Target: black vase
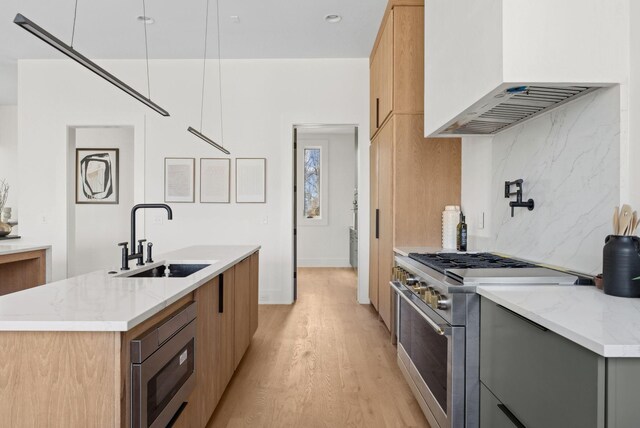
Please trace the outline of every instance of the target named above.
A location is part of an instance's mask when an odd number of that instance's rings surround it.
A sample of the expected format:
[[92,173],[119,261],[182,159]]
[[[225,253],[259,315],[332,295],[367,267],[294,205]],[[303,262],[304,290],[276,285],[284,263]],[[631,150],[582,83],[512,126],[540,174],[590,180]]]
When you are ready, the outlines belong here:
[[605,240],[605,244],[603,252],[603,285],[604,293],[610,295],[624,297],[640,297],[640,280],[633,279],[640,277],[640,239],[635,236],[624,236],[610,235]]

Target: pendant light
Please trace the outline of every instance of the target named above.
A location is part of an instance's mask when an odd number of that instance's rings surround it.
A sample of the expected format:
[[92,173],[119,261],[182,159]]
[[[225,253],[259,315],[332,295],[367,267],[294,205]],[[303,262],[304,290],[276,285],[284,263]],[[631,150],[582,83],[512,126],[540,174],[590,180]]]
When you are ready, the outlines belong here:
[[[76,13],[74,12],[73,28],[71,40],[71,45],[67,44],[21,14],[19,12],[14,19],[14,23],[24,29],[78,63],[96,74],[163,116],[169,116],[169,113],[150,99],[149,67],[148,62],[148,49],[145,23],[145,44],[147,71],[147,76],[148,96],[146,97],[118,78],[74,49],[73,44],[75,32],[76,18]],[[76,0],[75,9],[77,12],[77,0]],[[143,0],[143,10],[146,8]]]
[[[220,144],[217,143],[212,139],[202,133],[203,121],[204,101],[206,74],[207,46],[209,15],[209,0],[206,0],[206,12],[205,17],[206,21],[205,26],[204,46],[202,87],[201,100],[200,129],[198,130],[191,126],[188,127],[187,131],[229,156],[230,152]],[[218,65],[219,69],[219,82],[220,104],[220,115],[221,143],[223,140],[223,122],[222,99],[222,75],[220,41],[220,21],[219,0],[216,0],[217,24]]]

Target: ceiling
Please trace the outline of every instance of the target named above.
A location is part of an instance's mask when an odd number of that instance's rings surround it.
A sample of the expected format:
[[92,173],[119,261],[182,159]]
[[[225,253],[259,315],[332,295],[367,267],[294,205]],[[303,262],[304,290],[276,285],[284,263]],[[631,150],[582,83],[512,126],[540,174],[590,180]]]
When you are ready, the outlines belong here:
[[[219,0],[221,27],[221,53],[223,58],[362,58],[369,55],[388,0]],[[69,43],[72,31],[75,0],[2,0],[0,7],[0,70],[0,104],[15,104],[16,64],[17,59],[51,59],[64,58],[61,54],[12,23],[16,13],[21,13],[59,38]],[[145,58],[144,26],[135,19],[142,14],[142,0],[78,0],[74,47],[89,58],[102,59],[126,59]],[[148,33],[149,57],[153,59],[188,59],[203,58],[206,0],[146,0],[146,14],[156,21],[147,27]],[[210,0],[208,57],[217,58],[216,21],[216,0]],[[339,24],[329,24],[323,20],[327,14],[340,14],[343,19]],[[233,21],[232,16],[238,16],[238,22]]]

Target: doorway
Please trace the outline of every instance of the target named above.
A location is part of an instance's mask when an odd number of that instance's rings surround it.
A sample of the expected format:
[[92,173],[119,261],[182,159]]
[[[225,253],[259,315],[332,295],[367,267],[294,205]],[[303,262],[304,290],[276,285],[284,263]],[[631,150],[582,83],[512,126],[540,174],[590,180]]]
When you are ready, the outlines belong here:
[[300,125],[294,126],[293,213],[293,230],[294,302],[298,297],[298,268],[331,268],[352,269],[357,275],[358,191],[358,127],[354,125]]
[[[68,213],[67,218],[67,276],[70,277],[102,269],[106,267],[118,269],[120,261],[120,251],[116,245],[119,240],[126,240],[129,235],[129,211],[134,204],[134,128],[130,126],[81,126],[68,128],[68,139],[67,200]],[[90,180],[91,168],[87,167],[84,176],[80,165],[83,157],[90,156],[94,151],[97,155],[99,161],[90,164],[104,165],[107,154],[109,168],[112,172],[108,185],[109,198],[86,201],[82,196],[86,188],[80,176]],[[95,170],[96,184],[108,186],[100,170]]]

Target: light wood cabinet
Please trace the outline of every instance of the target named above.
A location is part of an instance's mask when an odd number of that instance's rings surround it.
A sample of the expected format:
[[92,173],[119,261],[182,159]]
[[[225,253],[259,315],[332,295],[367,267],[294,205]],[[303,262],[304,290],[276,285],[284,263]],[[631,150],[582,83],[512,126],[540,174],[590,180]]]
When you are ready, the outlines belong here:
[[259,322],[258,307],[259,309],[259,253],[254,253],[251,257],[251,272],[250,297],[251,301],[250,316],[250,336],[253,337],[257,330]]
[[421,114],[424,110],[424,8],[422,2],[415,0],[391,0],[389,4],[381,25],[380,31],[374,45],[370,61],[370,132],[371,138],[380,130],[392,112],[406,114]]
[[234,315],[235,322],[234,323],[235,336],[234,340],[235,346],[235,355],[234,359],[236,369],[239,364],[245,352],[249,345],[251,338],[251,299],[250,295],[251,287],[251,259],[248,257],[236,265],[236,269],[235,284],[234,288],[235,292]]
[[217,363],[217,375],[216,402],[219,400],[227,386],[235,370],[235,341],[234,337],[235,333],[234,327],[235,317],[235,279],[236,265],[220,275],[220,279],[218,291],[218,298],[217,302],[221,302],[218,309],[218,340],[216,345]]
[[370,195],[371,207],[369,294],[371,302],[388,328],[392,327],[393,314],[391,294],[389,286],[393,263],[393,248],[403,246],[441,246],[441,213],[446,205],[459,205],[461,185],[461,143],[459,138],[435,139],[424,139],[424,128],[424,8],[421,0],[390,0],[371,57],[371,84],[372,140],[370,148]]
[[370,278],[369,293],[369,299],[374,308],[378,311],[378,258],[379,246],[378,242],[379,232],[378,188],[378,142],[375,137],[370,146],[370,206],[370,235],[369,274]]
[[46,250],[31,251],[9,254],[0,256],[0,295],[3,295],[23,290],[45,284],[46,280]]
[[371,136],[373,136],[382,125],[393,109],[393,30],[394,26],[393,11],[391,11],[384,24],[379,42],[372,56],[370,66],[371,104],[370,113]]

